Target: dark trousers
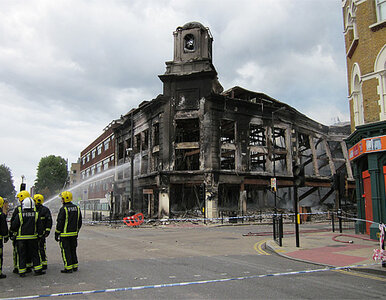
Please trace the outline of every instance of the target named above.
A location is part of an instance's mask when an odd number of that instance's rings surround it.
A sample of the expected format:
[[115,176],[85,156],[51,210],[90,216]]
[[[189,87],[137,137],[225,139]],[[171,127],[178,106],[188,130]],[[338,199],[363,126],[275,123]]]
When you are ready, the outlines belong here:
[[60,238],[60,242],[61,252],[64,264],[64,269],[69,270],[71,270],[75,268],[78,268],[78,262],[76,250],[77,246],[77,236],[72,236],[70,237],[62,237]]
[[38,244],[39,251],[43,267],[45,265],[47,265],[46,244],[46,239],[47,238],[43,237],[39,239]]
[[32,260],[33,265],[34,269],[35,272],[41,270],[42,266],[40,257],[38,249],[38,240],[36,239],[28,239],[26,240],[18,240],[16,241],[18,253],[18,264],[19,274],[25,273],[26,271],[27,265],[29,258],[29,256]]
[[13,258],[14,268],[17,269],[18,267],[18,262],[19,258],[17,257],[19,257],[17,247],[16,240],[12,240],[13,252]]
[[0,276],[2,273],[3,259],[3,247],[4,246],[0,245]]

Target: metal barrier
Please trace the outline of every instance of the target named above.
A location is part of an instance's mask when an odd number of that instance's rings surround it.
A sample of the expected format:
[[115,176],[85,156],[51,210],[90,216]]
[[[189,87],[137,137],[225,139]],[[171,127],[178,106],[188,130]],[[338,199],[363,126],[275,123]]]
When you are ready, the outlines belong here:
[[273,239],[277,242],[280,247],[282,246],[283,230],[283,216],[281,215],[274,215],[273,218]]

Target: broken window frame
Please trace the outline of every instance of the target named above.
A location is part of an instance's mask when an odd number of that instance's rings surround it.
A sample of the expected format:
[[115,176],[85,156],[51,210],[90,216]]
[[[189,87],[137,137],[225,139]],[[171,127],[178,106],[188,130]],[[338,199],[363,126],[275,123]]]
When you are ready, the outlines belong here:
[[136,134],[134,138],[135,143],[134,150],[133,148],[135,154],[136,153],[140,153],[141,151],[141,133],[137,133],[139,134]]
[[154,123],[152,127],[153,129],[153,147],[156,146],[158,146],[160,143],[160,125],[159,123],[155,123],[155,125]]
[[220,122],[220,142],[222,145],[227,144],[235,144],[236,142],[236,122],[233,120],[225,119],[221,119]]
[[256,124],[250,123],[249,126],[249,146],[265,146],[267,145],[266,136],[266,127],[260,124]]
[[272,160],[272,168],[276,174],[284,174],[288,173],[287,158],[288,153],[287,148],[287,128],[280,127],[278,126],[274,126],[272,134],[272,156],[271,154]]
[[192,118],[190,119],[176,119],[175,122],[176,123],[175,130],[175,142],[176,144],[181,143],[188,143],[199,142],[200,140],[200,123],[198,118]]
[[250,149],[250,151],[249,158],[250,156],[249,165],[250,171],[255,172],[263,171],[263,172],[267,171],[267,164],[266,166],[267,160],[267,154],[263,152],[257,151],[253,149]]
[[236,149],[222,147],[220,153],[220,169],[225,170],[235,170],[236,166]]
[[175,149],[175,168],[173,168],[177,171],[182,171],[199,170],[200,168],[200,148],[184,149],[179,148]]
[[148,129],[144,130],[141,134],[141,138],[142,142],[141,148],[143,152],[144,151],[148,150],[149,144],[149,130]]

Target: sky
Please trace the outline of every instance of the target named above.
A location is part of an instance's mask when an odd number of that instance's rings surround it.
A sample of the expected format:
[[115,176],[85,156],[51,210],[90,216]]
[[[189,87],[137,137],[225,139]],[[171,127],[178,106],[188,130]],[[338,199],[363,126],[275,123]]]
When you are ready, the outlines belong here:
[[237,86],[263,93],[288,104],[309,117],[325,125],[330,125],[338,121],[349,121],[349,115],[341,0],[158,0],[30,0],[1,0],[0,6],[0,163],[10,168],[17,192],[23,175],[29,189],[34,183],[40,158],[52,155],[60,156],[68,160],[69,164],[78,160],[81,151],[101,134],[108,124],[139,105],[142,101],[153,99],[162,92],[162,83],[157,76],[165,73],[165,62],[173,59],[173,30],[191,21],[197,21],[209,28],[213,36],[213,63],[218,73],[219,80],[225,90]]

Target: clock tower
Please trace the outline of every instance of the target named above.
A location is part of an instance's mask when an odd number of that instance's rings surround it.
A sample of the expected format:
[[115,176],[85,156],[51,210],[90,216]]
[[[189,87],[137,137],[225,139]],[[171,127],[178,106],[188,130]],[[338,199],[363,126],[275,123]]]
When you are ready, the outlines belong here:
[[177,107],[182,97],[185,105],[184,109],[194,109],[199,99],[213,93],[221,93],[223,89],[217,78],[217,73],[212,63],[212,46],[213,38],[208,27],[204,27],[200,22],[190,22],[181,27],[178,27],[174,33],[174,52],[173,61],[166,62],[166,70],[165,74],[159,76],[164,85],[164,95],[169,96],[177,100]]

